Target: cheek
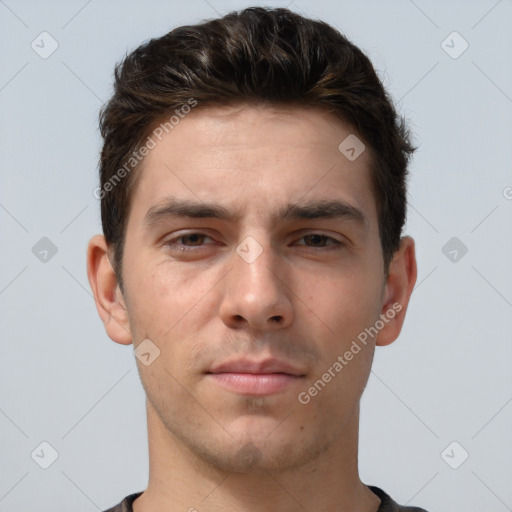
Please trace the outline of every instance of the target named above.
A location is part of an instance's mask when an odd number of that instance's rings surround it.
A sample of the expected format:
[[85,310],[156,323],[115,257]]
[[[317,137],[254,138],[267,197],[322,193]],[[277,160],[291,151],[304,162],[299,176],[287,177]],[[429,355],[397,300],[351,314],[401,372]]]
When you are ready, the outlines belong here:
[[[368,270],[361,269],[360,273],[355,271],[349,273],[334,275],[321,280],[317,279],[302,283],[305,304],[310,307],[319,322],[315,320],[316,327],[311,331],[320,359],[307,385],[306,393],[311,397],[312,409],[337,406],[344,410],[354,404],[364,389],[367,381],[374,353],[374,341],[364,330],[373,326],[380,313],[381,301],[381,277],[376,276],[372,278]],[[322,395],[321,399],[313,399],[317,395]]]
[[344,272],[337,272],[325,273],[322,278],[317,273],[306,278],[304,276],[298,281],[297,296],[304,304],[321,322],[333,338],[341,342],[358,335],[360,331],[373,324],[380,313],[381,304],[382,276],[372,275],[369,269],[360,268]]
[[147,337],[160,348],[160,360],[171,373],[177,376],[187,372],[193,373],[195,360],[207,347],[201,345],[201,340],[205,338],[217,310],[214,286],[220,277],[213,271],[195,271],[173,265],[169,260],[144,268],[141,263],[137,277],[130,282],[130,304],[129,313],[135,345]]
[[131,299],[131,313],[137,322],[141,322],[147,326],[151,325],[155,327],[163,328],[165,323],[168,330],[188,310],[198,302],[198,296],[201,292],[188,274],[181,269],[173,269],[171,263],[165,261],[146,265],[142,262],[133,266],[131,270],[132,279],[125,283]]

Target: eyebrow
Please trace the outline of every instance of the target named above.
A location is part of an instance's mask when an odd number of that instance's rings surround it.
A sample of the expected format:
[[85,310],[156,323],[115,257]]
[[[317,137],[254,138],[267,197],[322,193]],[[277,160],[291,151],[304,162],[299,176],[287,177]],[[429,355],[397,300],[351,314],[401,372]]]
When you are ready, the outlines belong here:
[[[288,204],[282,207],[270,217],[273,223],[286,220],[343,219],[354,221],[362,225],[368,226],[368,219],[361,209],[340,200],[317,200],[299,204]],[[163,202],[149,208],[144,217],[143,225],[149,227],[163,220],[176,217],[199,218],[213,218],[228,221],[235,221],[240,219],[241,215],[230,211],[221,205],[198,201],[184,200],[173,197],[169,197]]]

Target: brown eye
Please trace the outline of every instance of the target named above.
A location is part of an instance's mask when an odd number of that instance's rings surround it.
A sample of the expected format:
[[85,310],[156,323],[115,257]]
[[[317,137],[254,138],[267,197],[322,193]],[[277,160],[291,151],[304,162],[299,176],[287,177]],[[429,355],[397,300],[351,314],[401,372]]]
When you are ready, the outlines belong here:
[[[190,233],[192,234],[188,234],[180,236],[177,240],[181,240],[185,241],[184,245],[193,245],[191,246],[201,245],[201,242],[203,242],[206,235],[199,233]],[[186,239],[187,240],[192,243],[188,244],[186,243]]]
[[319,234],[310,234],[302,237],[306,243],[298,245],[305,245],[309,247],[317,248],[321,248],[331,246],[338,246],[343,244],[331,237],[325,235]]
[[[164,245],[168,247],[172,250],[176,250],[182,253],[189,251],[196,251],[207,248],[212,245],[213,239],[204,233],[196,232],[189,232],[180,234],[166,241]],[[209,243],[204,241],[209,240]]]

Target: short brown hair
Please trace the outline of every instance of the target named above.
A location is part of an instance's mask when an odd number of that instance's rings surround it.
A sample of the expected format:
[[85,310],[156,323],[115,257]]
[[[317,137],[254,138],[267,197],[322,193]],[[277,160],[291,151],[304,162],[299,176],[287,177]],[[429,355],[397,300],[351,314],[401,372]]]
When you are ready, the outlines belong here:
[[331,112],[352,127],[370,149],[372,156],[373,185],[379,218],[379,230],[386,272],[394,252],[398,249],[406,214],[406,180],[408,159],[413,152],[405,122],[397,113],[370,61],[363,52],[337,30],[324,22],[306,18],[285,8],[252,7],[195,25],[178,27],[161,37],[149,40],[127,55],[115,68],[114,94],[100,112],[100,130],[104,141],[100,159],[101,219],[107,244],[113,253],[113,265],[122,290],[122,257],[131,197],[137,172],[130,172],[126,165],[159,122],[194,101],[198,108],[249,103],[319,108]]

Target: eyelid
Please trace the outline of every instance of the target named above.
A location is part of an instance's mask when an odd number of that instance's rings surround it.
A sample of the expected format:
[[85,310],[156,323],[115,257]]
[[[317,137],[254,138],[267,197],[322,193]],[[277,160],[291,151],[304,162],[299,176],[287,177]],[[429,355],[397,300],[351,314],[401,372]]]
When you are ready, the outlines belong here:
[[[190,230],[183,232],[183,231],[173,235],[172,237],[165,240],[163,244],[177,243],[175,242],[181,238],[194,235],[197,235],[214,240],[214,238],[206,233],[202,231],[196,230]],[[201,246],[197,246],[195,247],[199,247]],[[179,244],[182,245],[184,244]],[[194,246],[189,246],[192,247]]]
[[[179,232],[164,242],[165,246],[177,248],[182,252],[193,251],[199,251],[206,248],[207,245],[214,245],[215,241],[213,237],[202,231],[198,230],[188,230]],[[340,248],[345,246],[347,242],[339,240],[333,236],[323,233],[317,230],[302,230],[298,233],[295,232],[293,240],[294,244],[311,249],[326,250]],[[188,245],[178,242],[179,239],[193,235],[197,235],[214,241],[214,244],[210,243],[203,243],[199,245]],[[297,242],[304,239],[309,236],[318,236],[325,240],[326,245],[322,246],[310,246],[305,243],[296,244]]]
[[315,235],[331,239],[336,242],[340,244],[345,244],[349,242],[349,240],[343,234],[338,232],[334,233],[330,231],[326,232],[320,228],[308,228],[299,230],[293,233],[293,240],[297,240],[305,237]]
[[343,242],[333,237],[332,236],[317,232],[313,232],[311,233],[307,233],[302,235],[297,239],[299,240],[303,239],[309,236],[317,236],[321,237],[326,240],[334,242],[336,244],[343,244]]

